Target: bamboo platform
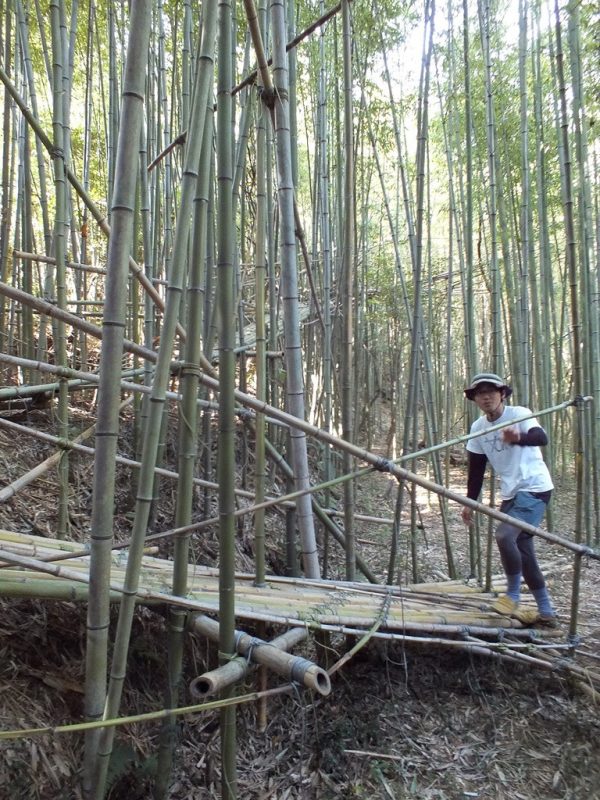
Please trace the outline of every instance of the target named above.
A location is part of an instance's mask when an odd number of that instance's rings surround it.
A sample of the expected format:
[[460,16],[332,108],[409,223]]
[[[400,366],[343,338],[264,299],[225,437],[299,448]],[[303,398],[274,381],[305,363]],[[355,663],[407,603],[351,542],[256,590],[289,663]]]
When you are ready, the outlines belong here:
[[[493,580],[494,593],[487,593],[472,582],[458,580],[403,586],[388,586],[354,582],[314,580],[269,576],[265,586],[255,586],[253,575],[236,573],[235,611],[238,624],[249,626],[261,621],[285,627],[287,634],[302,633],[297,642],[318,631],[341,633],[358,641],[328,672],[332,674],[372,639],[390,640],[425,649],[458,650],[561,675],[571,680],[596,702],[600,699],[600,672],[593,657],[577,651],[578,644],[566,620],[556,629],[523,625],[519,620],[499,615],[490,608],[497,592],[505,591],[503,576]],[[77,543],[0,530],[0,596],[86,602],[88,595],[90,555]],[[219,570],[189,564],[189,593],[184,597],[171,595],[173,562],[148,555],[143,557],[137,599],[140,604],[178,606],[190,611],[190,630],[203,631],[219,611]],[[112,602],[120,602],[127,568],[127,550],[113,550],[110,582]],[[330,690],[329,678],[323,669],[311,665],[303,680],[307,687],[312,679],[323,694]],[[235,676],[236,662],[243,662],[238,674],[244,675],[251,659],[239,658],[228,664]],[[279,673],[289,676],[294,660],[304,662],[302,658],[288,657]],[[525,592],[521,608],[536,608]],[[211,672],[198,679],[206,685]],[[275,646],[261,649],[273,652]]]
[[[368,631],[374,628],[381,634],[412,632],[457,634],[464,637],[465,632],[494,637],[507,630],[515,634],[526,632],[528,638],[536,638],[534,629],[524,627],[518,620],[498,615],[489,608],[495,594],[485,593],[477,585],[459,581],[412,585],[403,587],[354,582],[296,579],[270,575],[264,588],[254,585],[254,575],[239,573],[236,577],[236,618],[247,622],[264,621],[289,627],[303,626],[313,630],[330,629]],[[69,600],[86,599],[90,556],[82,554],[81,544],[0,530],[0,597],[17,596]],[[151,604],[168,602],[200,612],[218,614],[219,606],[218,571],[190,563],[189,593],[185,598],[172,596],[172,561],[144,555],[138,591],[139,602]],[[127,562],[126,551],[114,550],[112,560],[111,587],[116,601],[123,584]],[[502,579],[498,578],[493,586],[497,591],[504,589]],[[556,636],[556,631],[543,629],[543,638]]]

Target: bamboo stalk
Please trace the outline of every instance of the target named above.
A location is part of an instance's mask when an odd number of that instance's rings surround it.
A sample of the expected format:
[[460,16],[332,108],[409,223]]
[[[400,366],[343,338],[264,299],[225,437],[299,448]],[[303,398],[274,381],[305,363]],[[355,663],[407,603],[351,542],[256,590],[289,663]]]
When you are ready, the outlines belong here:
[[[56,263],[56,259],[52,257],[23,251],[14,249],[13,252],[13,257],[23,260],[34,261],[41,263],[54,264]],[[73,262],[66,262],[66,266],[70,268],[92,273],[106,275],[106,268],[96,267],[91,265]]]

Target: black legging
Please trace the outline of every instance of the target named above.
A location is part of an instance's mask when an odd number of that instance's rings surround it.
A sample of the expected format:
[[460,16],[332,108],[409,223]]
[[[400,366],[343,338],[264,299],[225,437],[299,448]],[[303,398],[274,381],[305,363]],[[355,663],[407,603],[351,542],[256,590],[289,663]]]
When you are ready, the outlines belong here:
[[[523,531],[517,526],[502,522],[497,528],[495,534],[504,571],[506,575],[522,574],[524,580],[531,591],[543,588],[546,584],[537,561],[534,546],[534,536]],[[508,513],[512,502],[509,500],[502,503],[500,509],[504,513]]]

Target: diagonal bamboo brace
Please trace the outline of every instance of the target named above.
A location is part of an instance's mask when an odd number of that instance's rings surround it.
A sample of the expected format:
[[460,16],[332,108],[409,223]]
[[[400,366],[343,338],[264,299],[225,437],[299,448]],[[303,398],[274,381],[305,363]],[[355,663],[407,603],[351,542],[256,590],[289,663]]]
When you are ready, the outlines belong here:
[[[235,632],[235,648],[242,658],[237,658],[218,668],[195,678],[190,685],[191,693],[197,697],[204,697],[213,694],[245,677],[252,663],[265,666],[288,680],[302,684],[306,687],[324,696],[328,695],[332,689],[328,672],[304,658],[284,652],[307,637],[306,628],[295,628],[270,643],[240,631]],[[192,631],[218,642],[219,636],[219,623],[203,615],[193,617],[190,627]]]

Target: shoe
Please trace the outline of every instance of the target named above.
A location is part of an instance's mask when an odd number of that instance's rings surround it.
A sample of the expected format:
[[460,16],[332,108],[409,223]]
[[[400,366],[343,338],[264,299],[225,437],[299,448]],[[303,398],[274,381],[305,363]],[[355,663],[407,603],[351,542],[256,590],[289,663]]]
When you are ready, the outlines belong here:
[[556,614],[538,614],[537,620],[537,624],[549,628],[557,628],[560,626],[560,622]]
[[513,612],[513,616],[523,624],[526,625],[534,625],[540,621],[540,616],[538,611],[533,609],[523,608],[518,608]]
[[491,604],[491,608],[498,613],[507,616],[513,615],[518,608],[518,603],[507,595],[502,595]]

